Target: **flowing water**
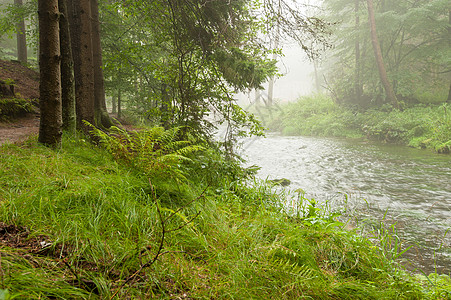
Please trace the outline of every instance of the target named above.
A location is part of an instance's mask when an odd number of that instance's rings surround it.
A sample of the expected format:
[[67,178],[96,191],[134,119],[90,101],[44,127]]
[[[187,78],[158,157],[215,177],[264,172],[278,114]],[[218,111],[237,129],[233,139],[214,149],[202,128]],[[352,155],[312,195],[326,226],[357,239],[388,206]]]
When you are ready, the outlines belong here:
[[395,229],[404,245],[413,245],[404,256],[408,261],[405,265],[410,269],[427,273],[435,272],[451,274],[451,207],[451,155],[438,155],[425,150],[420,150],[399,146],[335,139],[307,137],[286,137],[271,135],[266,138],[253,138],[244,142],[242,155],[247,159],[247,164],[261,166],[258,177],[271,179],[288,178],[291,182],[289,189],[304,189],[307,198],[314,198],[319,202],[324,203],[329,200],[339,210],[343,206],[352,207],[354,215],[359,222],[372,220],[373,224],[383,221],[388,229]]

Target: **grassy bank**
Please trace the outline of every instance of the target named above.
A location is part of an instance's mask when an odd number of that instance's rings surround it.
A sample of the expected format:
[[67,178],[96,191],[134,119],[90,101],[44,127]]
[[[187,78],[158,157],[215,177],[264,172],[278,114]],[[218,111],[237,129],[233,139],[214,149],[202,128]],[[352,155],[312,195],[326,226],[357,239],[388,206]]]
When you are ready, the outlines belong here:
[[393,143],[398,143],[420,148],[428,148],[443,153],[449,153],[451,149],[451,107],[447,105],[433,106],[419,105],[401,110],[392,110],[388,108],[371,109],[366,111],[360,111],[337,105],[328,96],[319,95],[315,96],[303,97],[296,102],[283,105],[273,115],[277,116],[268,125],[270,129],[279,131],[286,135],[307,135],[340,137],[365,138]]
[[65,137],[62,149],[52,150],[39,145],[33,139],[21,145],[2,145],[0,151],[0,299],[148,299],[153,297],[163,299],[304,299],[450,299],[450,279],[445,276],[414,277],[399,268],[393,260],[393,249],[372,243],[354,232],[346,231],[330,216],[314,207],[306,200],[290,210],[283,205],[283,196],[274,192],[268,185],[245,179],[246,173],[235,164],[227,162],[213,151],[180,144],[177,151],[162,151],[174,147],[172,139],[163,134],[167,143],[152,144],[153,152],[143,155],[148,147],[141,143],[142,153],[134,153],[130,141],[107,141],[109,152],[78,138]]

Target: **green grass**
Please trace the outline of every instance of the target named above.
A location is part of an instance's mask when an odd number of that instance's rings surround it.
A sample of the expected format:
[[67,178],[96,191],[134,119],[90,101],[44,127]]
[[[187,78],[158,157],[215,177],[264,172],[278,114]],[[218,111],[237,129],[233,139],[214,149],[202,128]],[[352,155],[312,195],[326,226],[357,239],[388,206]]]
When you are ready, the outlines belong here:
[[383,107],[361,111],[336,105],[329,97],[322,95],[303,97],[296,102],[282,106],[275,118],[268,126],[272,130],[280,131],[283,135],[304,135],[338,137],[355,138],[365,138],[392,143],[397,143],[419,148],[429,148],[441,153],[451,153],[451,116],[450,105],[444,104],[427,106],[423,104],[399,110],[393,110]]
[[188,298],[199,299],[449,299],[450,277],[415,277],[402,270],[386,253],[391,250],[373,243],[353,232],[343,230],[328,212],[312,208],[311,202],[301,196],[299,206],[290,210],[283,205],[284,195],[276,192],[268,184],[240,178],[244,175],[237,165],[225,161],[211,149],[199,154],[183,167],[187,181],[169,180],[156,174],[149,178],[138,169],[114,160],[111,154],[81,139],[65,136],[62,149],[54,150],[38,145],[33,139],[19,145],[4,145],[0,147],[0,221],[9,233],[0,230],[3,242],[0,246],[0,299],[84,299],[147,299],[151,298],[168,299]]

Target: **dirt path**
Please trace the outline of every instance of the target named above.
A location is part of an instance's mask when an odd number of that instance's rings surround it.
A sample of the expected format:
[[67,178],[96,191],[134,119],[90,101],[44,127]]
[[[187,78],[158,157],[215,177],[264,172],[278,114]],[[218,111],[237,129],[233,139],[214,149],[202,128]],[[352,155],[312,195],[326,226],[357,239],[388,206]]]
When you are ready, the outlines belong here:
[[17,119],[10,123],[0,123],[0,145],[7,143],[16,143],[21,142],[25,140],[32,135],[37,135],[39,131],[39,115],[35,114],[28,114],[27,116]]

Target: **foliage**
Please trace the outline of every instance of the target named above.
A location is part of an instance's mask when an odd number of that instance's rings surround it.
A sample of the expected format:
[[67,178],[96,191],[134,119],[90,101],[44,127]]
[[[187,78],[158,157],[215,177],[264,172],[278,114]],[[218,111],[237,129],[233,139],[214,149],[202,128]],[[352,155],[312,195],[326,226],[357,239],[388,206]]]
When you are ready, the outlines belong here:
[[[62,149],[54,150],[38,145],[36,141],[30,140],[20,145],[2,145],[0,153],[0,227],[9,229],[6,235],[2,229],[2,256],[1,289],[8,289],[11,298],[51,298],[108,299],[115,295],[117,299],[138,298],[172,299],[177,298],[296,299],[300,298],[343,299],[380,299],[384,298],[431,299],[444,293],[449,280],[442,276],[439,281],[430,276],[431,282],[411,276],[397,267],[395,263],[382,255],[379,247],[353,232],[347,232],[329,222],[306,227],[304,214],[294,217],[285,211],[284,197],[266,184],[229,178],[223,167],[216,168],[214,172],[221,172],[222,180],[209,188],[194,174],[201,170],[205,172],[220,159],[212,157],[208,169],[193,161],[188,175],[190,193],[179,191],[175,182],[172,192],[159,192],[162,182],[151,180],[152,186],[142,172],[116,162],[107,152],[81,139],[64,136]],[[305,204],[306,213],[319,220],[327,212],[309,208],[310,202]],[[183,204],[169,200],[175,197],[184,198]],[[142,268],[154,258],[158,258],[147,268]],[[201,155],[207,156],[214,150],[208,150]],[[208,161],[208,157],[203,157],[199,161]]]
[[438,152],[449,153],[451,137],[451,122],[448,105],[444,104],[436,106],[417,105],[403,110],[393,110],[389,107],[384,106],[378,109],[373,109],[362,111],[355,108],[336,104],[328,97],[323,95],[308,97],[302,97],[296,102],[282,106],[282,111],[273,122],[276,126],[270,127],[287,135],[310,135],[360,138],[364,137],[385,142],[400,143],[415,147],[430,148]]
[[0,98],[0,121],[5,121],[12,118],[34,111],[34,108],[30,100],[25,99],[16,97],[12,98]]
[[[399,100],[407,104],[424,103],[441,103],[446,102],[449,88],[449,68],[450,56],[449,47],[450,35],[449,28],[451,20],[448,13],[451,8],[449,1],[438,0],[424,1],[409,1],[375,1],[377,30],[383,57],[389,78]],[[378,76],[369,33],[368,16],[365,0],[332,0],[323,2],[325,18],[336,25],[334,29],[334,42],[335,48],[329,52],[329,57],[324,63],[324,71],[328,87],[337,102],[355,104],[365,108],[379,106],[385,103],[385,96]]]
[[152,177],[156,175],[163,175],[168,178],[180,180],[186,180],[182,170],[182,164],[191,161],[189,157],[195,153],[204,149],[201,145],[192,145],[191,142],[179,139],[182,131],[182,127],[175,127],[169,130],[165,130],[161,127],[156,127],[146,130],[130,132],[115,126],[111,128],[109,134],[88,124],[93,128],[91,132],[95,138],[98,138],[101,145],[110,152],[117,161],[122,162],[138,170],[142,171],[144,175]]
[[16,24],[21,20],[25,20],[31,24],[26,32],[29,45],[37,46],[38,42],[37,26],[35,26],[37,23],[37,1],[33,0],[34,1],[24,1],[23,5],[19,6],[12,4],[8,4],[0,3],[1,12],[0,23],[0,31],[3,35],[0,35],[0,39],[7,37],[11,38],[13,34],[17,33],[17,28]]

